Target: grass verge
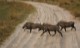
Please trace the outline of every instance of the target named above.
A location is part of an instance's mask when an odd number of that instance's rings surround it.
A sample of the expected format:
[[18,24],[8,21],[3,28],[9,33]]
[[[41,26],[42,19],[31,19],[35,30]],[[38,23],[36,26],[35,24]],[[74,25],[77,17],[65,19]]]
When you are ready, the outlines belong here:
[[6,2],[0,1],[0,46],[4,40],[5,41],[11,34],[12,34],[14,29],[15,29],[16,25],[17,25],[23,21],[29,14],[35,11],[35,9],[32,5],[23,3],[21,2]]

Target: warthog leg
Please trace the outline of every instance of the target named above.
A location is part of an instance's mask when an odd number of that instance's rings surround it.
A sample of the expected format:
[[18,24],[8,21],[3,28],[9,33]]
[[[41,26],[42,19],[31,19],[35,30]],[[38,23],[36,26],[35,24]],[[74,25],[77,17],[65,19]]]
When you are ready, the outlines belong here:
[[61,30],[64,29],[66,33],[66,27],[61,27]]
[[72,26],[71,30],[74,28],[76,32],[76,27],[74,26]]
[[66,28],[64,28],[64,29],[66,33]]
[[43,30],[43,34],[42,32],[41,37],[45,32],[49,31],[48,32],[51,37],[50,30]]
[[49,35],[51,36],[49,29],[48,31]]
[[74,27],[74,28],[76,32],[76,27]]
[[41,36],[46,32],[43,28],[43,34],[42,32]]
[[42,36],[45,32],[44,32],[40,35]]
[[61,31],[63,28],[64,27],[61,27]]
[[62,33],[59,31],[58,32],[60,33],[61,37],[63,37]]
[[32,29],[31,27],[30,30],[30,34],[32,30]]

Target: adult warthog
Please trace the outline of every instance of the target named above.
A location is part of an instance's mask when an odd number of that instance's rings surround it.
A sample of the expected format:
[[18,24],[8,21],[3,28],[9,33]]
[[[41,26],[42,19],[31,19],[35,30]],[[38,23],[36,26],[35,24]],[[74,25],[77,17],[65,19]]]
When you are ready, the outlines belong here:
[[76,27],[73,25],[76,24],[72,21],[66,22],[68,21],[60,21],[56,24],[61,27],[61,31],[63,28],[66,32],[66,28],[72,27],[71,28],[72,31],[73,27],[76,31]]
[[30,29],[30,34],[32,30],[32,29],[36,29],[40,27],[42,25],[38,23],[26,22],[28,23],[24,24],[23,29]]
[[39,29],[44,31],[43,32],[41,35],[41,36],[46,32],[48,32],[51,36],[50,31],[54,31],[55,33],[53,36],[56,34],[56,30],[59,34],[60,33],[61,36],[63,37],[62,33],[60,31],[58,26],[56,25],[44,24],[43,23],[43,27]]

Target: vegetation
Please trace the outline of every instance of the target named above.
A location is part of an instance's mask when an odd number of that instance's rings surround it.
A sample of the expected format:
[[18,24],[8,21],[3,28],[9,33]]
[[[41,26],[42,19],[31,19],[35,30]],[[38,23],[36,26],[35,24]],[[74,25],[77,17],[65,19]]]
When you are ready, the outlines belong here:
[[[29,4],[27,4],[20,2],[7,2],[7,0],[4,0],[4,2],[2,1],[0,1],[0,45],[1,45],[3,41],[11,35],[11,33],[14,33],[12,31],[14,30],[16,25],[18,25],[18,23],[22,22],[25,18],[25,17],[29,16],[27,15],[31,13],[35,10],[34,7]],[[67,9],[68,10],[70,10],[72,14],[76,17],[79,17],[80,19],[80,0],[26,0],[29,1],[42,2],[52,4],[54,4]],[[18,1],[19,1],[20,0],[18,0]]]
[[17,25],[22,22],[25,18],[25,17],[29,16],[27,15],[31,13],[36,9],[34,7],[29,4],[27,4],[20,2],[6,2],[0,1],[0,46],[4,40],[8,38],[11,34],[12,33],[13,33],[14,28],[15,30],[16,25]]
[[72,14],[76,17],[80,17],[80,0],[30,0],[30,1],[43,2],[51,4],[54,4],[64,8],[71,11]]

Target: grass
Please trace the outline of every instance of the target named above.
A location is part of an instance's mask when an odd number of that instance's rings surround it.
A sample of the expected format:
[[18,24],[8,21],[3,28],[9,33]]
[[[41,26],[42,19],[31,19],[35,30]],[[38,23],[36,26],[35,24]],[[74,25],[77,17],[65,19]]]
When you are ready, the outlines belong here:
[[39,2],[43,2],[55,5],[57,5],[64,8],[68,10],[76,17],[80,18],[80,0],[33,0],[31,1]]
[[16,25],[17,25],[23,21],[23,19],[24,21],[26,17],[31,13],[35,11],[35,8],[29,4],[27,4],[20,2],[6,2],[0,1],[0,45],[12,34],[14,29],[15,29]]
[[[0,45],[14,32],[11,32],[15,29],[16,25],[17,25],[22,22],[25,18],[26,17],[31,13],[34,12],[35,8],[34,10],[34,7],[29,4],[25,4],[20,2],[6,2],[0,1]],[[43,2],[51,4],[55,5],[54,4],[64,8],[71,11],[72,14],[76,17],[80,18],[80,0],[31,0],[34,1],[39,2]],[[27,0],[27,1],[28,1],[29,0]]]

